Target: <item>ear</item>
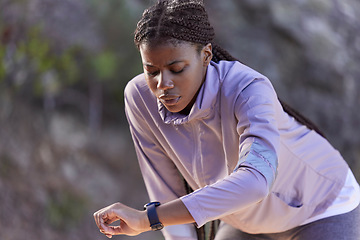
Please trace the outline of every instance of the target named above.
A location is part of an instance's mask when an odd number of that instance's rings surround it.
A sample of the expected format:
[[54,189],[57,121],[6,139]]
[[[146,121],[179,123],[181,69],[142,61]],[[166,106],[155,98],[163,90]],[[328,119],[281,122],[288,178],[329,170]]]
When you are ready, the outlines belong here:
[[211,43],[208,43],[208,44],[204,46],[202,50],[203,54],[204,67],[205,66],[207,66],[210,62],[212,58],[213,54],[212,53],[212,47]]

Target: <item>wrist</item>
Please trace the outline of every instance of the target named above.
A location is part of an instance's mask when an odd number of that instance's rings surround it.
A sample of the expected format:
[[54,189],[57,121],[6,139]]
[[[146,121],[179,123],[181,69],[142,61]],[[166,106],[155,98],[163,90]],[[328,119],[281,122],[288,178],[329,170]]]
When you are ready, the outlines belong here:
[[143,210],[142,212],[141,210],[141,224],[143,229],[145,229],[145,231],[151,231],[151,229],[150,225],[151,225],[147,214],[147,210]]

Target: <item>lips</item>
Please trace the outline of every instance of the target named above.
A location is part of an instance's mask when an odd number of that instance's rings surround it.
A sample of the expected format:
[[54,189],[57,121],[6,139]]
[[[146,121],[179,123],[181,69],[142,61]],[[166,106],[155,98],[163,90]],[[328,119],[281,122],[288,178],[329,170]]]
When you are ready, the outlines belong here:
[[177,104],[181,97],[179,96],[174,96],[164,95],[160,95],[159,98],[161,102],[165,105],[169,106]]

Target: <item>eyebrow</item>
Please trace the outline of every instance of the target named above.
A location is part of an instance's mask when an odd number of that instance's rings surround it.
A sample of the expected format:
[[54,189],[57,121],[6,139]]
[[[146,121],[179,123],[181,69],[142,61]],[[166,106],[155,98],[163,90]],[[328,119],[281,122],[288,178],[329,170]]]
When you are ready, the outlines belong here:
[[[171,62],[165,66],[170,66],[178,63],[185,62],[180,60],[176,60],[172,62]],[[145,63],[144,65],[148,67],[156,67],[154,66],[149,63]]]

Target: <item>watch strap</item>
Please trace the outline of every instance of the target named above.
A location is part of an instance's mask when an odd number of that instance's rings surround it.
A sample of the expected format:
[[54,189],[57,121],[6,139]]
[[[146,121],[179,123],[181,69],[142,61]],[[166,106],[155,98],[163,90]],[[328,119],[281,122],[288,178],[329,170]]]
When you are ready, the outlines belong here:
[[153,231],[161,230],[163,228],[163,224],[160,222],[156,211],[156,207],[160,205],[160,202],[151,202],[147,204],[143,207],[146,209],[148,218],[150,223],[150,226]]

